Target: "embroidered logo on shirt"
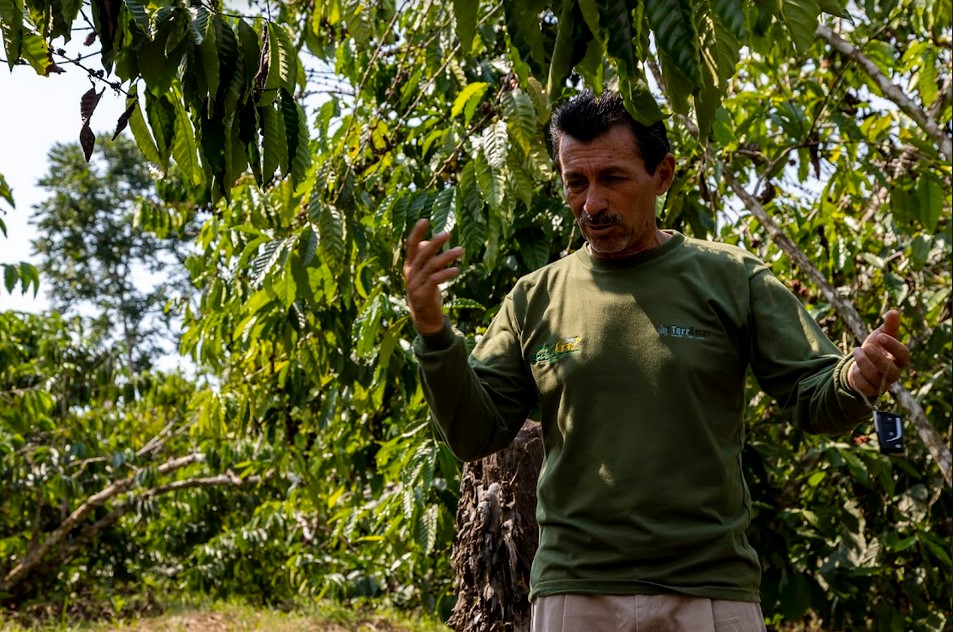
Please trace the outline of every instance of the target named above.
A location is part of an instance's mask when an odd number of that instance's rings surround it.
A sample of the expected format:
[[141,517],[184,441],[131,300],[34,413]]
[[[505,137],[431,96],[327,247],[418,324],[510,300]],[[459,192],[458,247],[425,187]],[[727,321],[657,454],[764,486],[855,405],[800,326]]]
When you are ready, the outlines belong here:
[[704,340],[713,334],[709,331],[691,327],[682,327],[674,325],[663,325],[658,326],[657,330],[659,335],[663,337],[676,338],[686,338],[696,340]]
[[560,361],[569,355],[580,351],[581,337],[575,336],[547,344],[539,345],[536,349],[531,363],[534,365],[555,363]]

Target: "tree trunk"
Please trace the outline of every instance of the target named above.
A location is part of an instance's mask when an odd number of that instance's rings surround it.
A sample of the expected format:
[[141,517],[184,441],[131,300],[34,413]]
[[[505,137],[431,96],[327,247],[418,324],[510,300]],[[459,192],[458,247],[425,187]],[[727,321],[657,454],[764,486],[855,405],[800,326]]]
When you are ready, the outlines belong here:
[[458,632],[528,631],[530,626],[529,581],[530,567],[538,545],[538,527],[535,516],[536,500],[536,484],[543,457],[543,447],[539,422],[527,421],[510,447],[479,461],[467,464],[464,468],[457,514],[457,533],[452,559],[456,579],[457,601],[448,625]]

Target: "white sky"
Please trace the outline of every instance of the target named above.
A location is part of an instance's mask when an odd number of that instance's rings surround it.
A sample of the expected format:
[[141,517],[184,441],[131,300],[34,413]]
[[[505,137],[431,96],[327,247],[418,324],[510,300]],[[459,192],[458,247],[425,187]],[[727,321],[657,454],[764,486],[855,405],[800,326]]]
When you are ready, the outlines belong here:
[[[0,263],[37,262],[30,243],[36,232],[28,222],[32,209],[46,194],[35,184],[47,171],[47,153],[54,143],[78,142],[81,127],[80,98],[92,86],[85,71],[72,65],[61,64],[67,72],[46,77],[38,76],[30,66],[17,66],[11,72],[4,61],[0,66],[0,172],[12,190],[16,207],[12,210],[6,201],[0,200],[0,215],[7,226],[7,238],[0,232]],[[91,120],[91,127],[96,134],[114,131],[116,122],[124,109],[124,98],[107,87]],[[0,310],[19,310],[37,312],[47,308],[48,304],[41,279],[40,292],[34,300],[32,289],[25,295],[20,293],[19,285],[11,295],[0,285]],[[92,67],[94,58],[85,61]]]

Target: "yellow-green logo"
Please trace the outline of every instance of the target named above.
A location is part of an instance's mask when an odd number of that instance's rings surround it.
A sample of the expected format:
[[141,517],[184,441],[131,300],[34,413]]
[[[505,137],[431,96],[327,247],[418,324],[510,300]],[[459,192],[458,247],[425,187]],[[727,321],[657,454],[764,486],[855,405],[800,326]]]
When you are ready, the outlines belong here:
[[574,336],[546,344],[540,345],[535,350],[531,364],[535,365],[540,364],[549,364],[559,362],[567,356],[580,351],[581,337]]

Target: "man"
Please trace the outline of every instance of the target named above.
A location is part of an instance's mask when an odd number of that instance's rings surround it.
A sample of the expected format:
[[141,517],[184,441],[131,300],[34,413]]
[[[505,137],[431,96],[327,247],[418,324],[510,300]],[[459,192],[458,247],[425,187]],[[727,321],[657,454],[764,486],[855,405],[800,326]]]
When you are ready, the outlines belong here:
[[845,433],[870,416],[871,401],[897,380],[910,354],[897,339],[900,318],[893,310],[852,356],[842,356],[796,299],[755,256],[731,246],[692,239],[656,228],[656,197],[666,194],[676,170],[663,125],[641,126],[627,113],[619,96],[608,92],[598,96],[586,92],[556,111],[551,124],[555,159],[568,204],[587,243],[584,248],[519,280],[468,360],[464,340],[454,334],[442,310],[438,285],[457,276],[460,247],[442,251],[450,236],[443,232],[425,241],[426,221],[418,222],[409,238],[404,270],[412,319],[420,335],[415,342],[425,392],[440,432],[458,457],[473,461],[509,445],[533,406],[540,407],[545,457],[538,485],[539,547],[530,577],[534,630],[764,630],[759,602],[760,564],[745,536],[751,505],[740,463],[744,432],[745,378],[748,369],[800,427],[812,432]]

